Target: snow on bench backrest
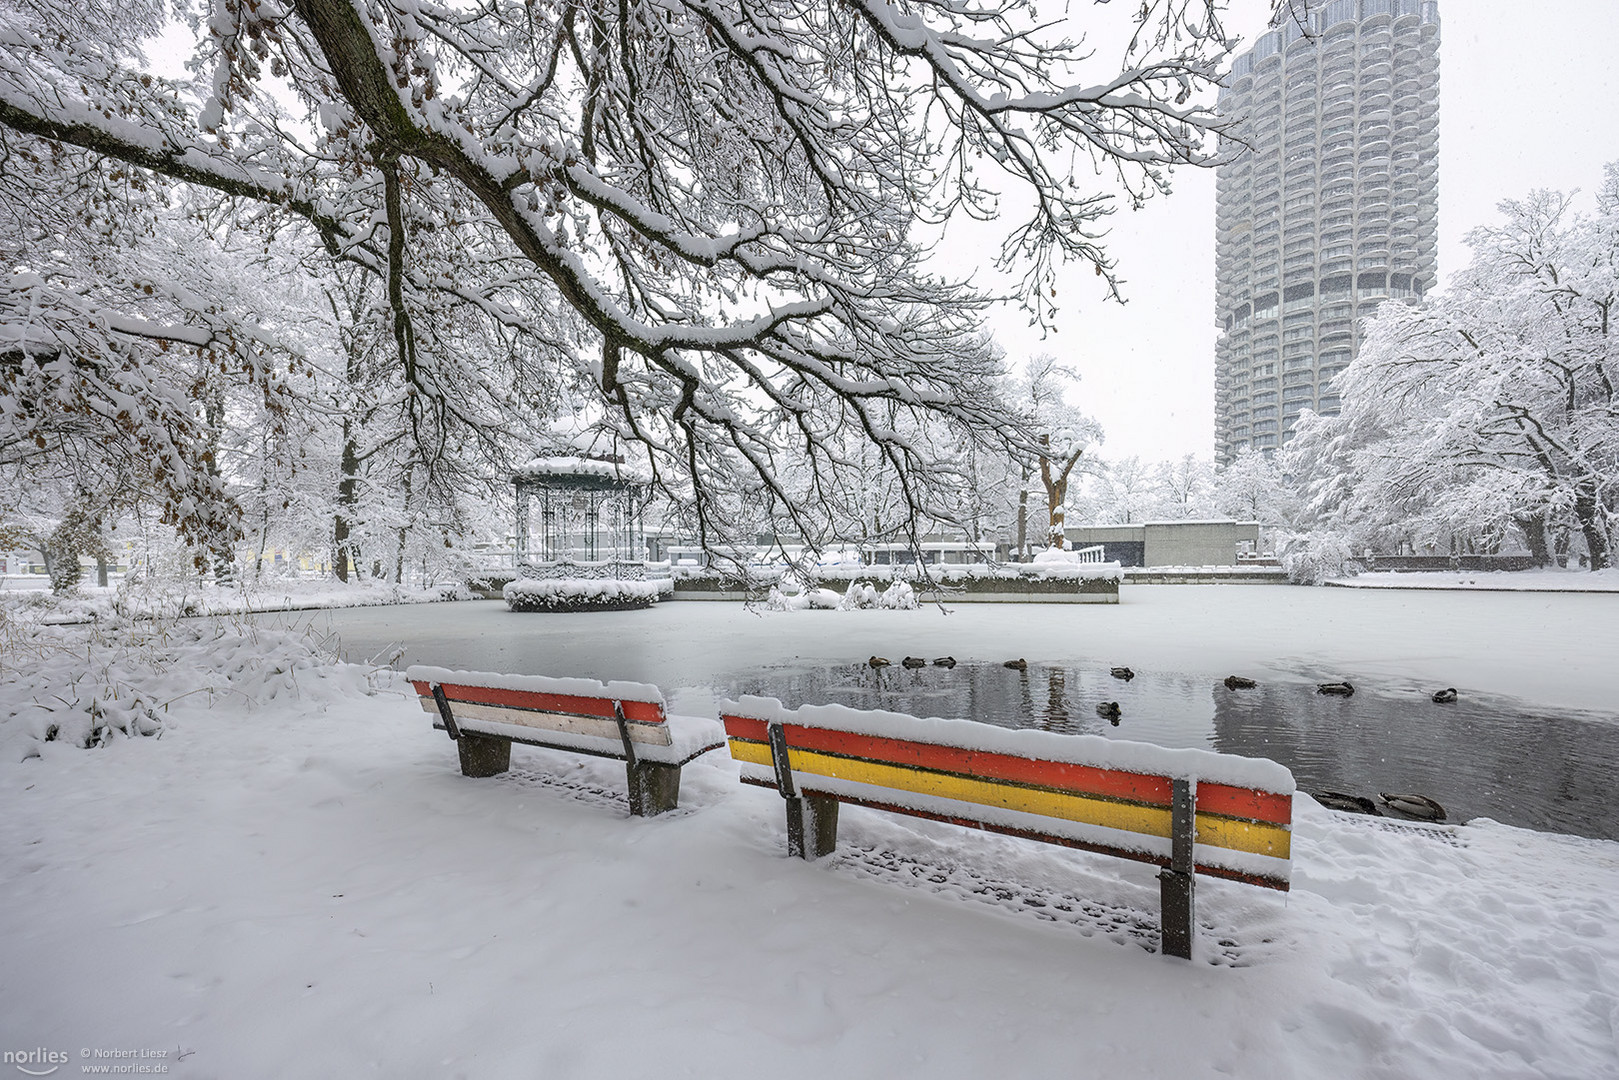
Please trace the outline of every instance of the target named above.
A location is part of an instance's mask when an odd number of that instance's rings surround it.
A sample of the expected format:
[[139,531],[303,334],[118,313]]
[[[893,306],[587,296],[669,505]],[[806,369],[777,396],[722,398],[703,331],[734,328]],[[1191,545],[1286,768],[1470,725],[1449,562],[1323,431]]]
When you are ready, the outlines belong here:
[[777,785],[767,725],[782,724],[797,791],[1031,836],[1167,866],[1171,851],[1171,780],[1192,781],[1196,798],[1195,866],[1198,872],[1288,889],[1293,778],[1287,769],[1274,761],[1102,738],[1005,729],[979,723],[827,705],[789,709],[773,698],[748,697],[721,703],[720,710],[733,757],[741,763],[743,781],[773,788]]
[[603,683],[592,679],[551,677],[454,670],[415,664],[405,672],[420,698],[424,710],[436,715],[439,710],[431,688],[438,684],[451,704],[459,727],[476,733],[482,722],[593,736],[615,742],[619,740],[614,703],[621,708],[634,742],[655,745],[671,744],[662,692],[651,684],[617,681]]

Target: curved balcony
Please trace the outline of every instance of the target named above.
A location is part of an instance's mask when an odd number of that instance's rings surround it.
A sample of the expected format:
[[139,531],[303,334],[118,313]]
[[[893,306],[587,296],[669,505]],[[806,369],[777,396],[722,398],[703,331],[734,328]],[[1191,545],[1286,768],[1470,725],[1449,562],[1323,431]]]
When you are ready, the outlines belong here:
[[1360,80],[1360,87],[1363,97],[1378,93],[1386,93],[1392,90],[1394,81],[1390,73],[1368,74],[1363,69]]

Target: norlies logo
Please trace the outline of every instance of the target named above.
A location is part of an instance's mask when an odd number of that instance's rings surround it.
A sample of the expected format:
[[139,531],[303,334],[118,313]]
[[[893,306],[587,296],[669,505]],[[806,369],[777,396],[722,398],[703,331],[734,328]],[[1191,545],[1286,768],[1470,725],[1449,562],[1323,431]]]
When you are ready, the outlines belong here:
[[64,1051],[37,1048],[30,1050],[5,1050],[0,1056],[0,1064],[12,1064],[22,1073],[32,1076],[47,1076],[54,1073],[69,1060],[69,1055]]

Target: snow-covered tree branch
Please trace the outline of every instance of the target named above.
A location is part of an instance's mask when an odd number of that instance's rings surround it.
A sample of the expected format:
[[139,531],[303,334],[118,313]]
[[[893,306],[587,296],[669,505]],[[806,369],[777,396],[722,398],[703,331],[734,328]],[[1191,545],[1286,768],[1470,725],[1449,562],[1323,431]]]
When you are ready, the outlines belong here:
[[[536,0],[460,6],[413,0],[236,0],[177,8],[202,33],[189,85],[152,75],[137,45],[164,26],[167,7],[152,0],[87,14],[64,0],[29,0],[0,10],[0,127],[8,152],[48,171],[66,156],[117,162],[151,200],[176,181],[224,200],[207,224],[216,235],[250,230],[268,246],[296,249],[307,265],[352,263],[383,281],[409,432],[428,478],[468,439],[496,453],[504,423],[524,413],[550,415],[566,395],[580,418],[648,459],[664,492],[690,505],[704,538],[724,534],[731,499],[756,499],[813,537],[829,524],[798,496],[856,466],[837,440],[850,427],[894,470],[909,514],[946,513],[950,498],[889,412],[950,425],[979,446],[1032,449],[1035,436],[1017,410],[991,392],[999,370],[978,332],[986,297],[931,273],[917,227],[962,212],[993,217],[1005,198],[1031,208],[1010,230],[1000,259],[1022,275],[1022,300],[1041,314],[1060,264],[1077,259],[1114,281],[1096,230],[1117,190],[1133,202],[1167,186],[1167,166],[1209,162],[1205,138],[1217,125],[1201,97],[1229,48],[1212,0],[1164,0],[1141,7],[1122,66],[1106,66],[1071,25],[1042,23],[1024,0],[623,0]],[[452,322],[510,346],[496,358],[450,352]],[[778,477],[784,446],[823,479],[792,489]],[[1113,182],[1077,183],[1081,163],[1113,173]],[[183,308],[176,319],[195,337],[202,312]]]

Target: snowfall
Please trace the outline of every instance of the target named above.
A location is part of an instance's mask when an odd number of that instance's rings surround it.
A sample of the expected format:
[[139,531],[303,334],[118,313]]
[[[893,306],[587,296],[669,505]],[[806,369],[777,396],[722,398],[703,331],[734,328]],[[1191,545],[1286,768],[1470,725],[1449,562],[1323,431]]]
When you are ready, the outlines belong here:
[[0,1049],[67,1076],[102,1066],[181,1077],[1081,1077],[1616,1077],[1619,1066],[1619,843],[1523,831],[1485,820],[1433,827],[1342,815],[1296,797],[1291,893],[1200,878],[1194,961],[1159,956],[1154,868],[857,808],[844,808],[837,854],[812,863],[786,858],[781,799],[743,784],[724,749],[685,767],[679,811],[649,820],[628,817],[622,765],[519,747],[508,775],[468,780],[397,670],[410,662],[657,683],[675,712],[713,715],[715,672],[796,657],[971,653],[1054,662],[1106,652],[1140,667],[1301,680],[1324,668],[1585,710],[1619,724],[1619,598],[1603,595],[1316,589],[1270,586],[1125,586],[1118,606],[961,605],[951,610],[773,611],[720,603],[670,602],[643,612],[521,616],[494,602],[362,610],[337,616],[183,619],[44,626],[41,605],[0,608]]

